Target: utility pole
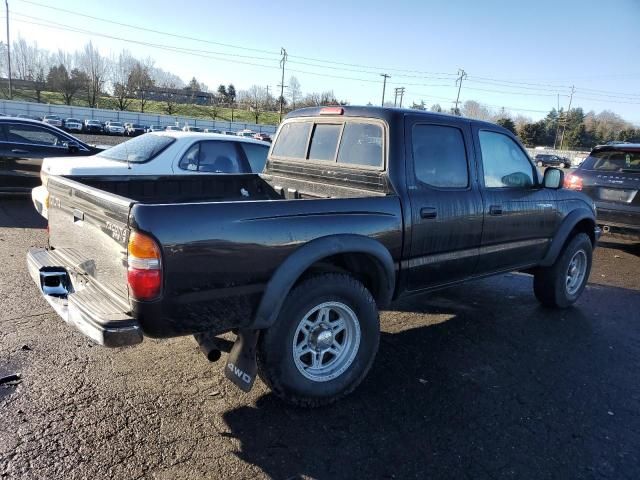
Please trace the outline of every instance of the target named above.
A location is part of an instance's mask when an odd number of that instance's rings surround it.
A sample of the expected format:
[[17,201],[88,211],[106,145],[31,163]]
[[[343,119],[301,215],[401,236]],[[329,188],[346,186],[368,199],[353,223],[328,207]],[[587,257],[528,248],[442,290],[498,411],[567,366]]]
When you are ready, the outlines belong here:
[[280,83],[281,91],[280,101],[279,118],[279,123],[283,122],[282,121],[283,109],[284,80],[285,70],[285,65],[287,58],[287,53],[285,48],[281,48],[281,53],[282,57],[280,63],[282,70],[281,85]]
[[8,72],[9,94],[9,98],[12,99],[12,79],[11,68],[10,45],[9,22],[9,11],[8,0],[5,0],[6,12],[6,22],[7,44],[7,52]]
[[394,107],[397,106],[398,100],[398,96],[400,99],[399,105],[400,109],[402,107],[402,103],[403,97],[405,91],[405,87],[396,87],[395,90]]
[[554,141],[554,145],[553,147],[555,151],[557,143],[560,123],[560,95],[558,92],[557,97],[557,110],[556,129]]
[[575,93],[575,88],[572,84],[568,109],[566,113],[565,120],[563,124],[563,128],[560,143],[560,150],[564,149],[563,148],[565,131],[566,131],[566,126],[568,121],[568,117],[570,113],[573,94]]
[[382,102],[381,106],[384,107],[384,103],[386,86],[386,82],[388,78],[391,78],[391,76],[385,73],[381,74],[380,74],[384,79],[383,83]]
[[463,80],[468,76],[464,70],[465,69],[459,69],[458,72],[459,77],[456,80],[456,84],[459,88],[458,87],[458,92],[455,104],[455,109],[456,110],[453,112],[457,114],[458,110],[459,99]]

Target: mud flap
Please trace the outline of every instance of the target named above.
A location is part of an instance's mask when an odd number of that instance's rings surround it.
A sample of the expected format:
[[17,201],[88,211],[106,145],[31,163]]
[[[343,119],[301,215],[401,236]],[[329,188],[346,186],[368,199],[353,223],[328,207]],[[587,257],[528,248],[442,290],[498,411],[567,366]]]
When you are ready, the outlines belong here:
[[259,335],[259,330],[240,330],[228,356],[227,363],[225,369],[225,376],[240,389],[245,392],[249,392],[253,385],[257,373],[256,352]]

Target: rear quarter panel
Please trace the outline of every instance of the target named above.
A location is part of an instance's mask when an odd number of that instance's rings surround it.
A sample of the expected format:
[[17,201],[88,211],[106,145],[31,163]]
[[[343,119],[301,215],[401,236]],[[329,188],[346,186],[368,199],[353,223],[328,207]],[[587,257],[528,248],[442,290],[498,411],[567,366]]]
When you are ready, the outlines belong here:
[[155,307],[140,305],[135,307],[146,334],[154,336],[171,336],[207,330],[220,331],[246,326],[252,320],[265,286],[278,266],[294,251],[311,240],[325,236],[345,233],[363,235],[377,240],[388,249],[395,261],[399,260],[402,249],[402,223],[400,201],[396,195],[375,197],[334,199],[256,201],[184,204],[180,205],[134,205],[132,212],[132,227],[138,230],[152,232],[162,246],[164,281],[163,298]]

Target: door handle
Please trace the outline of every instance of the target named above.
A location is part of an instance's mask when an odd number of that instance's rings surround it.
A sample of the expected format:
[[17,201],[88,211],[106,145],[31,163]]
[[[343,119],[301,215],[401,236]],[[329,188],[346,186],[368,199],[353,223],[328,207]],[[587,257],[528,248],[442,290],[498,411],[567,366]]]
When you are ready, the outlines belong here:
[[437,212],[436,208],[432,207],[424,207],[420,209],[420,214],[421,218],[426,219],[433,219],[437,217]]
[[494,216],[502,215],[503,211],[502,206],[500,205],[491,205],[489,211],[490,215],[496,215]]
[[17,154],[26,154],[30,153],[26,150],[20,149],[14,148],[16,149],[12,149],[11,152]]

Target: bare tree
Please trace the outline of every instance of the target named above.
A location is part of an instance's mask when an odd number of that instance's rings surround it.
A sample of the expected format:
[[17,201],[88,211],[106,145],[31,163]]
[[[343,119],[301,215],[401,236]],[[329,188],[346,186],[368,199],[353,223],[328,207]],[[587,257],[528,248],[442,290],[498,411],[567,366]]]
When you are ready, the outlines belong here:
[[298,80],[295,76],[290,76],[288,83],[288,95],[292,109],[296,109],[296,103],[301,99],[302,95],[301,88],[300,84]]
[[466,117],[482,120],[491,120],[494,116],[493,112],[490,109],[476,101],[472,100],[467,100],[464,104],[462,108],[462,115]]
[[134,64],[129,76],[128,82],[133,94],[140,100],[140,110],[143,114],[150,90],[154,87],[154,82],[150,75],[150,70],[152,67],[152,59],[148,59],[143,63],[136,61]]
[[260,115],[263,113],[268,100],[267,94],[265,89],[256,85],[252,85],[248,90],[239,92],[239,103],[244,104],[253,114],[255,119],[255,123],[259,122]]
[[111,79],[113,94],[116,100],[118,109],[122,111],[127,110],[132,101],[133,91],[131,80],[131,76],[134,68],[137,62],[127,50],[123,50],[116,59],[112,60]]
[[83,50],[78,56],[78,61],[80,68],[86,75],[88,80],[86,85],[87,95],[87,101],[90,107],[94,108],[97,107],[99,97],[103,90],[106,82],[109,71],[108,59],[104,58],[90,40],[85,46]]

